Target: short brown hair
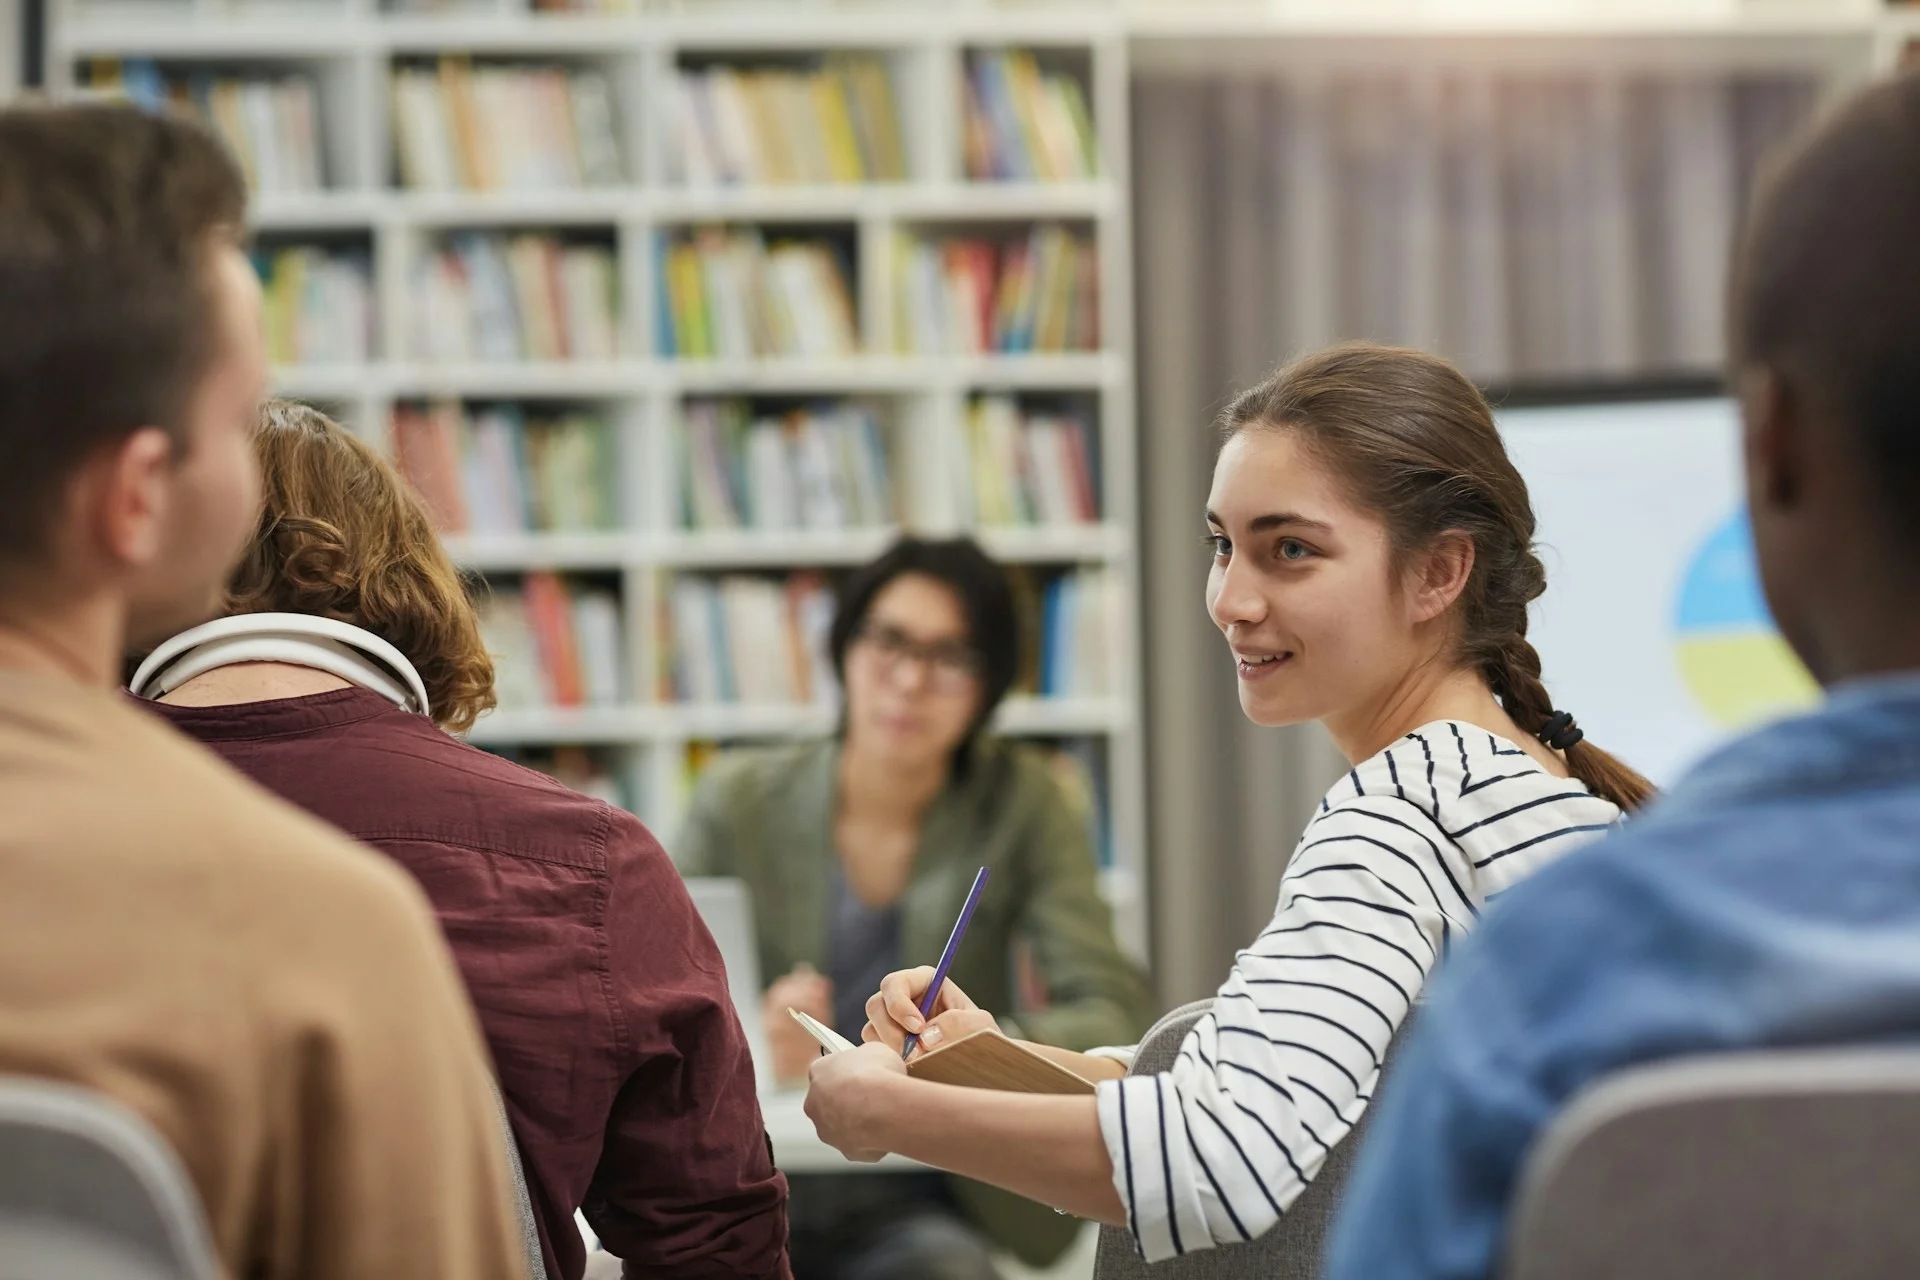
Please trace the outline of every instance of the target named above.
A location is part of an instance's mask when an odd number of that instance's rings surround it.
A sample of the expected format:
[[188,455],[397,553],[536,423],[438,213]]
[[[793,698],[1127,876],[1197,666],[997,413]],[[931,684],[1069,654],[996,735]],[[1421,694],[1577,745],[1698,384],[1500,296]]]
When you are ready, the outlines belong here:
[[276,399],[264,404],[254,439],[263,474],[263,507],[256,531],[229,584],[229,613],[289,612],[325,617],[362,627],[397,647],[421,675],[436,723],[461,732],[495,704],[494,670],[462,578],[440,541],[424,501],[378,452],[315,408]]
[[[1528,605],[1546,589],[1545,569],[1534,550],[1535,519],[1526,485],[1506,452],[1485,396],[1451,362],[1418,351],[1354,341],[1307,354],[1234,399],[1221,414],[1220,425],[1228,436],[1249,428],[1295,431],[1308,449],[1341,476],[1362,505],[1382,518],[1397,555],[1422,550],[1446,532],[1463,532],[1473,543],[1474,557],[1468,583],[1454,606],[1457,624],[1456,661],[1480,673],[1512,721],[1525,733],[1541,735],[1555,711],[1541,679],[1541,661],[1528,636]],[[1627,810],[1637,809],[1653,795],[1652,785],[1629,766],[1586,740],[1566,750],[1568,770],[1595,793]]]
[[22,105],[0,110],[0,563],[19,563],[45,553],[54,510],[69,477],[92,453],[146,426],[162,427],[184,446],[184,413],[213,353],[217,323],[208,252],[223,236],[238,244],[247,205],[244,178],[216,137],[186,119],[145,114],[130,107]]

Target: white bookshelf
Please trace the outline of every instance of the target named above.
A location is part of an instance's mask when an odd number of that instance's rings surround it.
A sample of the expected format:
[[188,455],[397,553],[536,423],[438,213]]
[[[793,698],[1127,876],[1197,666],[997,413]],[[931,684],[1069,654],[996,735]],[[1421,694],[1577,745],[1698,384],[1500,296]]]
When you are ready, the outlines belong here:
[[[785,534],[692,532],[675,527],[671,440],[685,396],[851,396],[882,411],[899,508],[915,533],[971,532],[1004,561],[1035,567],[1103,567],[1120,593],[1124,632],[1113,637],[1114,681],[1101,698],[1011,698],[996,722],[1010,736],[1098,741],[1114,865],[1102,876],[1128,947],[1145,955],[1143,756],[1140,725],[1130,263],[1127,198],[1127,45],[1118,10],[1106,5],[997,9],[975,3],[748,6],[653,4],[631,17],[533,13],[519,0],[430,15],[386,14],[374,0],[286,0],[276,4],[55,2],[49,23],[48,78],[54,93],[74,93],[85,59],[143,57],[179,67],[305,70],[318,82],[328,189],[314,194],[270,194],[255,201],[255,231],[275,244],[350,239],[370,251],[378,318],[377,357],[363,365],[278,368],[277,390],[333,408],[382,444],[395,405],[442,397],[596,406],[617,433],[623,522],[618,532],[450,538],[462,564],[493,577],[553,568],[620,584],[631,690],[650,692],[660,660],[657,610],[668,573],[846,568],[872,557],[898,529]],[[873,52],[890,62],[910,180],[856,185],[693,188],[672,181],[665,87],[683,55],[723,59],[847,51]],[[423,192],[403,189],[394,176],[389,71],[399,61],[443,54],[591,64],[612,83],[625,186],[554,192]],[[404,349],[411,263],[439,233],[465,228],[582,231],[614,246],[622,301],[619,358],[594,362],[421,364]],[[835,359],[679,360],[657,356],[654,242],[660,231],[701,223],[834,225],[854,247],[853,292],[864,354]],[[894,354],[891,244],[896,229],[1018,230],[1053,219],[1091,231],[1098,247],[1101,349],[1084,353],[949,357]],[[965,529],[951,496],[952,441],[971,394],[996,391],[1073,395],[1092,407],[1099,434],[1101,524],[1037,528]],[[589,746],[613,756],[642,817],[669,842],[680,822],[688,744],[775,740],[830,731],[836,712],[825,706],[682,704],[640,695],[621,707],[495,711],[474,728],[473,741],[491,747]],[[1103,166],[1095,181],[1048,184],[968,181],[962,165],[960,87],[967,49],[1034,48],[1083,68]]]

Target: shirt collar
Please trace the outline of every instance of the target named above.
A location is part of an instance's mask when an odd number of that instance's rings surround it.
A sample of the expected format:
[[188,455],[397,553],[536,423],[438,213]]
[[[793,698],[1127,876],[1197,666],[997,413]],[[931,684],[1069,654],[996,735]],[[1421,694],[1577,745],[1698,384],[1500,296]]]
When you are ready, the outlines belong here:
[[1661,811],[1745,804],[1781,796],[1828,794],[1905,783],[1920,784],[1920,672],[1909,671],[1852,679],[1834,686],[1821,708],[1767,725],[1717,750],[1690,771],[1658,806]]

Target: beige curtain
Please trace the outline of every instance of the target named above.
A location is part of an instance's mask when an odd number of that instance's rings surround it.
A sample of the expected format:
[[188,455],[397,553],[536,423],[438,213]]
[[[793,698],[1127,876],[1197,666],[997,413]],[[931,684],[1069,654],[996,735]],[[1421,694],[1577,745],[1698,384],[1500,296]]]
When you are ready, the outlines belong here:
[[1294,352],[1350,336],[1405,343],[1448,354],[1489,384],[1711,372],[1719,360],[1723,269],[1740,202],[1762,154],[1812,110],[1819,86],[1807,78],[1571,78],[1391,69],[1322,75],[1136,76],[1132,98],[1146,702],[1150,811],[1150,910],[1156,978],[1168,1003],[1209,995],[1272,912],[1283,865],[1318,797],[1346,766],[1318,726],[1257,730],[1240,715],[1226,647],[1204,613],[1203,508],[1215,446],[1209,423],[1221,403]]

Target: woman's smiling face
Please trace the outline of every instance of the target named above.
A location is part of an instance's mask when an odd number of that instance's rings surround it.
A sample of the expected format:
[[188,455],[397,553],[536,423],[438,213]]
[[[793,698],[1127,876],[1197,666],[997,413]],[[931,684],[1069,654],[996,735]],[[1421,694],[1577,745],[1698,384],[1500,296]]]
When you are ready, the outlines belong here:
[[1271,727],[1341,715],[1386,696],[1426,653],[1416,636],[1417,621],[1397,568],[1387,529],[1377,517],[1356,506],[1338,477],[1305,447],[1297,431],[1254,426],[1231,437],[1217,458],[1206,517],[1214,551],[1207,587],[1208,610],[1234,653],[1241,706],[1252,722]]

